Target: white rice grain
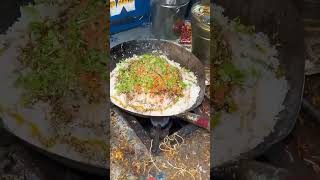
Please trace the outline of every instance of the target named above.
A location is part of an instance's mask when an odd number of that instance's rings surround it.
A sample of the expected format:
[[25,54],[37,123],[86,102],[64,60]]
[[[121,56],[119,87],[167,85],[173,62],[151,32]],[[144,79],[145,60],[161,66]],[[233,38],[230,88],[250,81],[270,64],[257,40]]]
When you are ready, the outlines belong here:
[[[214,6],[213,12],[214,18],[222,27],[224,35],[230,45],[232,53],[232,62],[238,68],[244,71],[248,71],[248,67],[252,67],[261,73],[261,77],[256,81],[253,82],[252,77],[246,77],[246,86],[242,89],[235,89],[232,95],[238,105],[238,111],[233,113],[227,113],[223,112],[221,120],[217,127],[211,132],[212,141],[211,145],[212,149],[211,164],[215,167],[223,164],[228,161],[235,160],[240,157],[240,154],[244,153],[256,147],[259,143],[263,142],[265,137],[271,133],[278,119],[277,115],[284,109],[283,103],[289,88],[285,77],[277,78],[275,72],[266,67],[265,63],[276,70],[279,66],[278,51],[272,46],[267,35],[260,33],[249,35],[237,32],[234,27],[235,23],[223,15],[223,9],[218,6]],[[259,59],[262,63],[257,63],[254,59]]]
[[[180,69],[183,81],[189,85],[183,91],[184,96],[182,97],[175,103],[169,108],[162,111],[147,111],[145,112],[139,111],[129,106],[125,107],[120,103],[111,97],[115,97],[122,102],[126,102],[126,94],[117,94],[116,89],[117,76],[118,72],[121,67],[128,67],[129,63],[137,58],[137,56],[134,56],[125,60],[121,63],[118,63],[115,69],[111,72],[110,77],[110,95],[112,103],[120,107],[128,110],[132,112],[142,114],[148,116],[170,116],[182,113],[193,106],[196,102],[198,95],[199,97],[200,88],[197,84],[197,78],[193,72],[188,72],[181,67],[179,63],[173,61],[168,59],[165,55],[160,55],[160,57],[164,58],[168,63]],[[144,105],[147,106],[149,105]]]

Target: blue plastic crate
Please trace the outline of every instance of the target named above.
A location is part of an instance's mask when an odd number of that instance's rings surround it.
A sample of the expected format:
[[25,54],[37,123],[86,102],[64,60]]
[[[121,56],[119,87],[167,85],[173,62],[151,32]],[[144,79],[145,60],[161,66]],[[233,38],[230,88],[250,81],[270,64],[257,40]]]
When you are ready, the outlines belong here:
[[[110,33],[113,34],[133,28],[141,25],[145,23],[150,21],[150,0],[110,0]],[[121,13],[112,15],[111,13],[112,3],[114,8],[119,8],[118,11],[119,13],[121,10]],[[135,10],[126,8],[126,4],[131,3],[132,6],[134,3],[134,9]]]

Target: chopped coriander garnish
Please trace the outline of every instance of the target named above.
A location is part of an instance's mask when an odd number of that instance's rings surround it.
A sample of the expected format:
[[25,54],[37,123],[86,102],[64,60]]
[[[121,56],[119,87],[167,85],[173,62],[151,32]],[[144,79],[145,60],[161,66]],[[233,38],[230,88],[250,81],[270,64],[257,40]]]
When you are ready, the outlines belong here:
[[[96,11],[100,8],[97,5],[98,0],[89,0],[84,8],[76,12],[79,14],[68,13],[65,17],[64,22],[50,19],[42,22],[38,21],[32,22],[29,27],[31,38],[26,46],[21,49],[21,54],[19,58],[22,66],[25,70],[21,71],[16,81],[16,86],[24,89],[24,95],[22,98],[23,102],[28,105],[39,100],[47,100],[60,101],[66,97],[74,97],[80,94],[90,99],[94,96],[101,93],[101,86],[105,81],[108,74],[107,70],[108,56],[106,49],[90,48],[85,39],[84,31],[88,25],[93,24],[101,17],[96,17],[102,13]],[[78,24],[79,20],[85,18],[93,21],[86,21],[86,24]],[[27,8],[31,13],[35,14],[33,9]],[[72,9],[68,9],[67,12],[73,12]],[[105,8],[103,2],[101,7]]]
[[219,79],[220,79],[224,82],[229,82],[231,83],[240,85],[243,84],[243,83],[245,79],[245,73],[238,69],[234,64],[230,63],[225,63],[221,65],[218,70]]
[[166,93],[180,95],[182,91],[187,85],[182,79],[180,70],[176,67],[168,63],[168,61],[162,57],[150,54],[144,54],[136,59],[131,61],[127,67],[122,64],[123,62],[119,64],[119,70],[118,74],[117,79],[116,89],[119,94],[124,93],[134,93],[132,92],[140,93],[144,92],[145,93],[157,94]]

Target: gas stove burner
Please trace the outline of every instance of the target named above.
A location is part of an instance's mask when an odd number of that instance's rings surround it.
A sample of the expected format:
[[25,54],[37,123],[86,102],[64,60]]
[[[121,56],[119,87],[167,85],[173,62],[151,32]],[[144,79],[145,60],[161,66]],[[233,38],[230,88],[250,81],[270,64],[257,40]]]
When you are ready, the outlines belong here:
[[172,123],[172,122],[169,117],[151,117],[150,119],[153,126],[153,127],[151,130],[150,135],[153,140],[152,153],[155,153],[153,154],[158,155],[160,152],[159,145],[161,140],[165,138],[165,137],[169,135],[169,131],[171,127]]
[[134,131],[141,141],[142,141],[148,150],[151,146],[151,140],[152,142],[152,147],[151,152],[155,155],[159,155],[160,151],[159,148],[159,144],[166,136],[170,136],[175,133],[179,134],[181,137],[186,138],[190,137],[199,127],[198,127],[193,124],[184,121],[179,118],[175,117],[153,117],[145,118],[137,116],[132,115],[126,112],[116,108],[116,112],[126,120],[130,126]]
[[169,123],[170,117],[151,117],[150,119],[153,126],[156,127],[159,125],[163,128],[164,127]]

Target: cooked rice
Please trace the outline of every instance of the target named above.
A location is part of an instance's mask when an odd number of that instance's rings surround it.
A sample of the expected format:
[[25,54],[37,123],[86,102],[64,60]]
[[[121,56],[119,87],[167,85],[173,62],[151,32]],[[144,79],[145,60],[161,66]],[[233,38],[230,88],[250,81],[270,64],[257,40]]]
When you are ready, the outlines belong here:
[[[160,57],[164,58],[168,63],[180,69],[183,81],[189,85],[183,91],[184,96],[179,98],[179,99],[176,103],[172,103],[170,107],[161,111],[157,111],[153,110],[149,111],[141,111],[126,105],[126,94],[117,94],[116,90],[117,76],[120,67],[126,67],[134,60],[138,57],[136,55],[131,58],[124,60],[121,65],[117,64],[116,68],[111,72],[110,79],[110,93],[111,101],[118,106],[128,110],[132,112],[141,114],[145,115],[160,116],[169,116],[178,114],[183,112],[192,107],[195,103],[200,92],[200,88],[197,84],[197,78],[193,72],[189,72],[180,66],[180,64],[173,61],[169,60],[166,56],[162,55]],[[144,107],[148,108],[152,104],[143,104]]]
[[[21,100],[23,89],[15,88],[14,83],[18,76],[15,72],[19,64],[18,58],[21,52],[21,48],[30,40],[27,38],[30,23],[36,20],[41,22],[47,19],[57,19],[60,13],[65,11],[66,6],[41,4],[28,6],[38,12],[37,16],[27,11],[24,6],[20,8],[21,13],[21,17],[9,28],[5,34],[0,34],[0,48],[4,48],[0,55],[0,90],[1,94],[0,99],[0,114],[6,128],[15,133],[16,136],[27,141],[40,148],[46,148],[47,151],[81,162],[92,164],[93,166],[104,167],[107,159],[102,158],[105,152],[97,152],[93,155],[84,153],[90,151],[86,148],[82,148],[80,153],[74,149],[71,143],[58,140],[56,144],[49,148],[44,146],[43,142],[39,141],[38,136],[34,136],[30,131],[29,123],[32,124],[37,131],[41,132],[44,138],[55,137],[57,133],[62,137],[84,139],[93,139],[102,140],[106,137],[108,129],[104,129],[103,132],[98,131],[96,127],[91,127],[91,124],[96,124],[99,126],[106,121],[106,104],[102,104],[100,108],[96,108],[95,111],[89,110],[90,105],[85,106],[80,111],[79,116],[74,122],[59,129],[54,129],[54,122],[49,121],[51,107],[48,103],[40,102],[36,103],[32,108],[28,108],[22,105]],[[19,124],[16,119],[10,116],[7,112],[9,110],[15,112],[20,116],[23,124]],[[96,146],[89,145],[93,148]]]
[[[229,43],[232,51],[232,61],[240,70],[248,70],[249,67],[253,67],[261,73],[261,77],[256,81],[251,77],[247,77],[245,81],[245,85],[244,89],[236,89],[231,93],[238,105],[238,111],[233,113],[222,113],[222,117],[220,122],[216,128],[211,132],[212,142],[212,151],[211,162],[213,166],[218,166],[225,162],[239,158],[240,154],[248,151],[256,147],[259,143],[263,142],[264,138],[271,133],[278,119],[277,115],[284,109],[283,103],[289,88],[285,77],[277,78],[276,73],[269,69],[264,65],[255,62],[253,59],[259,59],[274,69],[279,67],[278,53],[275,47],[271,45],[270,41],[266,35],[262,33],[258,33],[251,35],[237,32],[235,29],[235,22],[230,20],[223,15],[223,8],[215,5],[212,10],[214,19],[222,26],[223,34]],[[260,52],[255,46],[258,45],[264,50]]]

